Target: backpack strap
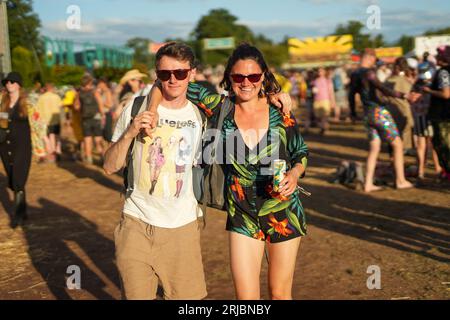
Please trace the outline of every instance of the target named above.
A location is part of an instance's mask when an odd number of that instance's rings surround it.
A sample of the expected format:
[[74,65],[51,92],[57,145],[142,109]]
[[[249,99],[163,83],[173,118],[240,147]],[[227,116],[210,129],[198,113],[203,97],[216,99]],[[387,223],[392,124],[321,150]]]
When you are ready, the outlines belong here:
[[[128,198],[131,194],[133,192],[134,184],[133,168],[132,153],[135,139],[133,139],[128,149],[126,159],[126,170],[123,175],[126,175],[125,192],[125,197]],[[147,96],[139,96],[134,99],[131,111],[130,126],[131,124],[138,113],[146,97]]]
[[203,221],[203,228],[207,227],[206,226],[206,220],[207,200],[210,193],[208,188],[205,188],[206,184],[206,179],[209,173],[211,165],[216,162],[216,156],[215,152],[217,147],[220,140],[223,123],[225,118],[230,112],[233,107],[232,101],[227,97],[225,97],[220,109],[216,128],[218,131],[218,135],[216,140],[214,141],[212,151],[211,151],[213,159],[213,163],[210,165],[205,166],[202,179],[203,189],[202,201]]
[[197,119],[201,125],[201,136],[196,147],[194,159],[195,163],[199,160],[202,155],[202,142],[207,126],[207,118],[198,108],[194,106],[194,111],[196,115]]

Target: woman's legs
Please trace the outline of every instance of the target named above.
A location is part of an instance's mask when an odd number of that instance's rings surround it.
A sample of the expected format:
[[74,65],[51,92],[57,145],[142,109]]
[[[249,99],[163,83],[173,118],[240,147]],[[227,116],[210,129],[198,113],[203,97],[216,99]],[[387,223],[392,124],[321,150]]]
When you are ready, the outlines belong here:
[[93,141],[93,137],[91,136],[86,136],[84,137],[85,153],[86,161],[91,164],[92,164],[92,157]]
[[410,182],[406,180],[404,172],[404,164],[403,147],[403,143],[401,138],[397,136],[391,144],[392,148],[393,146],[393,151],[394,165],[396,176],[396,188],[399,189],[411,188],[413,186]]
[[235,287],[236,297],[239,300],[260,300],[260,279],[261,263],[264,252],[265,242],[234,232],[230,232],[229,234],[231,270]]
[[292,287],[295,268],[296,260],[301,238],[300,237],[279,243],[268,244],[269,258],[269,280],[268,278],[270,298],[273,300],[292,300]]
[[431,149],[432,155],[432,157],[436,174],[440,175],[442,171],[442,167],[440,165],[438,156],[436,151],[433,146],[432,139],[431,137],[427,137],[427,148],[430,149]]
[[419,136],[418,138],[417,136],[417,147],[416,145],[417,150],[418,170],[418,178],[424,179],[424,177],[426,157],[426,138],[424,137]]
[[367,159],[366,168],[366,174],[364,190],[366,192],[376,191],[382,189],[379,187],[375,186],[373,182],[375,171],[378,156],[380,151],[381,145],[381,141],[379,138],[375,138],[370,141],[370,147],[369,154]]

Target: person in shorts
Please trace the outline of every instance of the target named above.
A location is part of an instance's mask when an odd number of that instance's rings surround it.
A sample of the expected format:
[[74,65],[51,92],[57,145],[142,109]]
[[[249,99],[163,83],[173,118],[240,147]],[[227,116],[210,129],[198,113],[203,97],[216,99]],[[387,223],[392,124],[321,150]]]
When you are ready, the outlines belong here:
[[103,154],[103,131],[102,127],[103,107],[103,103],[100,91],[94,87],[94,79],[89,75],[85,75],[82,79],[81,84],[81,88],[78,94],[75,104],[75,109],[80,111],[82,120],[82,130],[84,138],[85,152],[85,161],[89,164],[93,164],[93,158],[92,154],[93,148],[93,139],[95,143],[96,150],[99,154]]
[[139,132],[151,129],[155,115],[150,111],[146,111],[147,99],[145,99],[137,116],[131,119],[132,101],[126,106],[117,122],[111,145],[105,153],[104,169],[108,175],[120,170],[124,165],[128,150],[133,140],[133,192],[126,197],[121,220],[114,233],[117,264],[121,279],[123,299],[155,299],[159,282],[162,286],[164,300],[195,300],[202,299],[207,295],[200,244],[200,230],[197,219],[201,212],[194,194],[192,178],[192,168],[196,151],[191,149],[190,153],[186,155],[184,172],[181,183],[172,179],[166,183],[159,183],[163,176],[155,175],[152,167],[158,167],[157,172],[164,171],[165,175],[174,177],[178,174],[176,161],[176,157],[168,157],[163,162],[161,157],[164,151],[161,146],[165,146],[175,139],[186,139],[190,146],[198,146],[201,139],[202,120],[197,117],[196,107],[186,99],[188,82],[193,80],[195,75],[193,50],[185,44],[171,42],[160,48],[156,55],[155,65],[158,78],[161,82],[163,98],[157,108],[158,122],[153,133],[142,138]]

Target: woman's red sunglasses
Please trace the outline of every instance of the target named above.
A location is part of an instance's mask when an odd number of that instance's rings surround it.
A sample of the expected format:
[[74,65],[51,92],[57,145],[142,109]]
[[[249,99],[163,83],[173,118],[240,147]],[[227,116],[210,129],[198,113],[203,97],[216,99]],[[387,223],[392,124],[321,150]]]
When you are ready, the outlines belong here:
[[188,74],[191,69],[178,69],[174,70],[157,70],[156,72],[158,79],[160,79],[162,81],[168,81],[171,77],[172,74],[175,74],[174,75],[177,80],[183,80],[187,78]]
[[236,74],[232,74],[230,75],[234,83],[242,83],[245,79],[246,77],[251,83],[255,83],[259,81],[260,81],[261,77],[262,77],[262,73],[258,74],[252,74],[248,75]]

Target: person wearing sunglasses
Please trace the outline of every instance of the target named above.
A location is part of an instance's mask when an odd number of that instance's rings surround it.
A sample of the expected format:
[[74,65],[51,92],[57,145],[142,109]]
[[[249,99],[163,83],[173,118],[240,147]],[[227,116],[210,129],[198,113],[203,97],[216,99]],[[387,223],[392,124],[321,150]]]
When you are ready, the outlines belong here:
[[[229,97],[213,94],[203,87],[195,83],[190,83],[188,89],[188,98],[198,106],[212,121],[216,121],[225,99],[231,99],[233,107],[223,121],[222,134],[225,178],[225,199],[228,215],[226,230],[229,231],[231,267],[237,299],[260,299],[260,268],[266,242],[268,247],[269,257],[269,279],[270,295],[272,299],[292,299],[291,292],[296,259],[301,237],[306,234],[305,218],[297,187],[297,180],[305,174],[308,150],[300,134],[293,115],[281,112],[280,106],[290,106],[289,94],[279,95],[280,86],[269,69],[260,51],[255,47],[248,44],[240,44],[229,58],[221,86],[229,92]],[[281,183],[281,189],[275,193],[273,186],[273,173],[270,163],[275,158],[285,160],[289,169]],[[154,99],[158,100],[158,90],[152,90],[150,110],[153,110]],[[161,73],[158,77],[163,87],[170,75]],[[238,143],[229,144],[230,140]]]
[[[162,101],[157,107],[159,118],[156,127],[152,122],[155,118],[151,111],[146,111],[147,100],[142,103],[140,112],[132,119],[131,115],[134,102],[130,102],[123,111],[117,122],[112,139],[112,144],[105,153],[104,170],[108,175],[120,170],[125,164],[128,149],[133,142],[132,155],[133,192],[126,195],[121,222],[116,228],[114,237],[115,241],[117,264],[121,278],[123,297],[127,299],[156,299],[158,281],[162,284],[165,299],[192,300],[204,298],[207,294],[200,245],[200,232],[197,220],[199,209],[193,190],[192,171],[195,149],[186,146],[198,146],[200,141],[202,124],[197,115],[198,110],[186,97],[188,83],[195,78],[194,54],[191,48],[183,44],[169,43],[159,49],[156,54],[155,63],[158,77],[161,81]],[[152,137],[142,135],[141,131],[149,131],[153,125],[155,130]],[[177,157],[173,155],[174,148],[164,147],[174,143],[178,141]],[[179,155],[181,152],[183,157],[181,162]]]
[[31,131],[28,117],[30,106],[25,92],[22,86],[22,78],[20,74],[16,72],[10,72],[2,82],[6,89],[2,94],[0,106],[0,112],[7,120],[6,127],[2,129],[6,135],[1,139],[0,146],[0,154],[4,167],[7,176],[8,186],[14,193],[14,214],[11,220],[11,227],[15,229],[18,225],[22,225],[27,216],[27,206],[25,194],[25,186],[28,178],[32,156],[32,150]]

